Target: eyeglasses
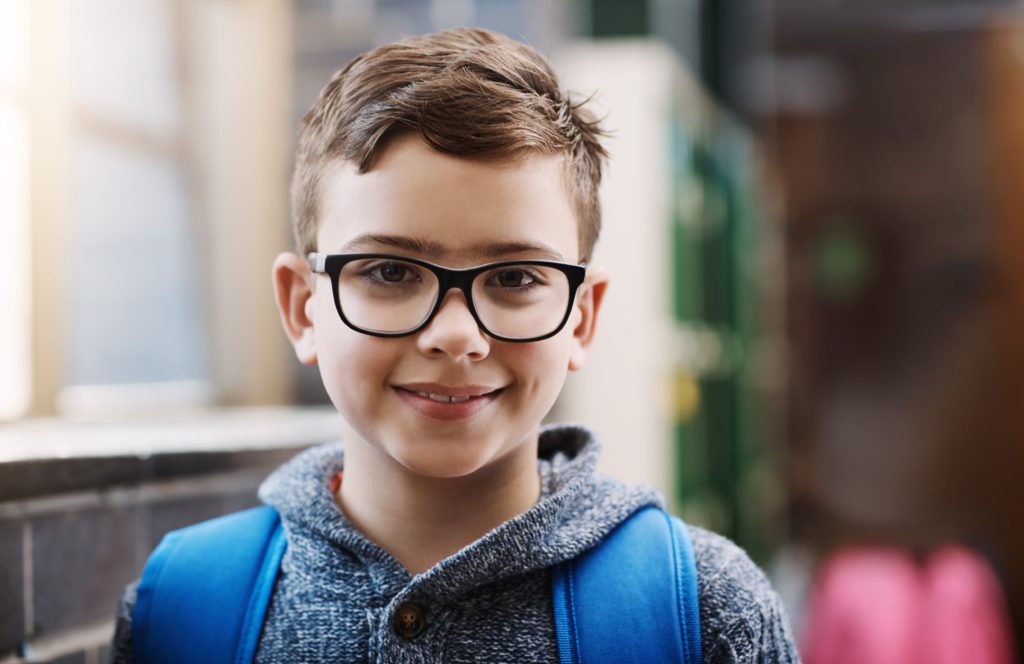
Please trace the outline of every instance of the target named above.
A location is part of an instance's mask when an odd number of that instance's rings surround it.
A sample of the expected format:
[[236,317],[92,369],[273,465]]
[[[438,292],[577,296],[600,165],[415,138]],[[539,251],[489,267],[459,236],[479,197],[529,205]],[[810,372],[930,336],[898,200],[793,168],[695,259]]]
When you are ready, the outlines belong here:
[[311,253],[308,257],[313,273],[330,275],[336,308],[343,322],[355,331],[378,337],[400,337],[414,334],[426,327],[437,313],[448,291],[454,288],[462,291],[472,315],[479,327],[492,338],[507,342],[531,342],[546,339],[558,333],[566,324],[577,289],[585,279],[585,266],[542,260],[504,261],[463,269],[451,269],[408,257],[371,253],[330,255]]

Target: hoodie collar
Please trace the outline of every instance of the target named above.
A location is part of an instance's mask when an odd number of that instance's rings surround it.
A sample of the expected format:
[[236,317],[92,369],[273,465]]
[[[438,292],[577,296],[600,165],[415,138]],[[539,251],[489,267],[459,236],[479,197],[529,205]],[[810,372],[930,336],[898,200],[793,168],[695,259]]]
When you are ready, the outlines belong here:
[[648,486],[633,487],[594,473],[601,446],[590,431],[574,424],[544,427],[540,433],[538,467],[541,483],[541,497],[532,508],[506,522],[414,578],[392,556],[360,533],[337,506],[329,488],[330,478],[343,469],[343,444],[329,443],[305,451],[275,471],[258,490],[262,501],[278,509],[291,542],[303,539],[302,545],[338,547],[350,553],[364,565],[378,592],[386,596],[416,591],[440,600],[453,599],[478,586],[558,564],[592,547],[636,510],[649,505],[664,505],[660,495]]

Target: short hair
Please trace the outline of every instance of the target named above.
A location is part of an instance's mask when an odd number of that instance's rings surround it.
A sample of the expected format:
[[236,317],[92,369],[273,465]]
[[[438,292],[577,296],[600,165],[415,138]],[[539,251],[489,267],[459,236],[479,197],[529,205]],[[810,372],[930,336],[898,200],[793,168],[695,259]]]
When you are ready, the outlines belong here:
[[446,154],[487,158],[514,158],[534,154],[564,156],[565,180],[576,217],[581,261],[589,259],[600,231],[601,213],[598,195],[603,160],[608,156],[599,139],[605,134],[594,117],[559,88],[558,80],[547,60],[532,48],[505,36],[483,29],[459,28],[411,38],[368,51],[337,72],[302,120],[292,185],[292,213],[296,242],[303,255],[315,249],[320,209],[320,179],[331,163],[338,160],[355,164],[361,174],[370,170],[390,138],[403,133],[418,133],[428,145]]

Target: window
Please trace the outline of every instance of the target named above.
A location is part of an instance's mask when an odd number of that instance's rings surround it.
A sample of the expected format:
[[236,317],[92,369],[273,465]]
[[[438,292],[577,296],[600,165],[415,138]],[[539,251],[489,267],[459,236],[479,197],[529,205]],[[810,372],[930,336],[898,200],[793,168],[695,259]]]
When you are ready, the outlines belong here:
[[172,1],[94,0],[69,4],[69,42],[71,126],[68,194],[68,285],[63,297],[70,334],[62,340],[66,362],[59,404],[64,412],[94,411],[152,402],[154,406],[201,404],[213,398],[209,382],[199,242],[194,188],[184,133],[187,102],[182,85],[182,19]]
[[275,253],[287,247],[287,193],[291,144],[290,9],[285,3],[245,3],[107,0],[46,3],[6,0],[0,4],[0,276],[0,419],[52,414],[117,419],[175,407],[276,404],[291,400],[290,358],[270,294],[269,271]]
[[0,297],[0,302],[4,302],[4,315],[0,315],[0,366],[5,367],[0,373],[0,419],[7,419],[23,415],[29,408],[31,387],[29,283],[30,240],[29,235],[29,151],[27,90],[30,52],[29,29],[29,0],[10,0],[0,4],[0,146],[0,221]]

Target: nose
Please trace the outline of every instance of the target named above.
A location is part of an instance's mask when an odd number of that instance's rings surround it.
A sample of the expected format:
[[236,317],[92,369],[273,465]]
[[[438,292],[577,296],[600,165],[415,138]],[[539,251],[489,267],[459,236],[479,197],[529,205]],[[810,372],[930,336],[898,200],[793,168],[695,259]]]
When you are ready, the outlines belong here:
[[445,296],[439,309],[431,321],[417,336],[417,346],[422,353],[432,356],[446,355],[455,360],[480,361],[489,355],[490,340],[478,325],[470,310],[464,294],[456,289],[452,289]]

